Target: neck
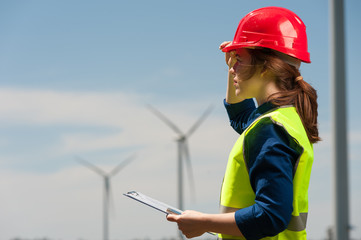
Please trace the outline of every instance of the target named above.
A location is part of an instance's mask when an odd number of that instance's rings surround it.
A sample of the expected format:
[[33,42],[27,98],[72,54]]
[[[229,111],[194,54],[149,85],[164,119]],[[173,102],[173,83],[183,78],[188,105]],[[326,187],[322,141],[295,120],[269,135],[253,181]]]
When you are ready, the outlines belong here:
[[266,84],[264,84],[258,95],[257,97],[256,95],[256,100],[259,106],[268,101],[270,96],[280,91],[278,87],[276,86],[275,81],[269,80],[265,80]]

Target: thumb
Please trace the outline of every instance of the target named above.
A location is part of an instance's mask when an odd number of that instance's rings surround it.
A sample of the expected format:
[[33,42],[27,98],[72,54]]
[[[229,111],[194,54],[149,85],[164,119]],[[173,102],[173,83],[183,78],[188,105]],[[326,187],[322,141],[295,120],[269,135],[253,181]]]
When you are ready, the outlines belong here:
[[166,217],[168,221],[173,222],[177,222],[178,218],[179,220],[179,215],[173,214],[168,214]]

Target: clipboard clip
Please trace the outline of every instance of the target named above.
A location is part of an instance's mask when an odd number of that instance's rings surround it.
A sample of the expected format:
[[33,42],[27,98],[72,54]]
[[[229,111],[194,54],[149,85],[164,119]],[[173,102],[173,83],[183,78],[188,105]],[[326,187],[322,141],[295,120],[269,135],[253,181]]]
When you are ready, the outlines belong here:
[[135,191],[131,191],[126,193],[129,195],[139,196],[137,195],[139,195],[138,192]]

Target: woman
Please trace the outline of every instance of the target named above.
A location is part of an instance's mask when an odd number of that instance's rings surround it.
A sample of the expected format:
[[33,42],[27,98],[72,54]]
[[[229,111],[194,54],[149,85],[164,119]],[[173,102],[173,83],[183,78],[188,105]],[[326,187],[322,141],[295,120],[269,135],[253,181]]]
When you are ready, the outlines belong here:
[[[206,232],[219,232],[219,239],[306,239],[306,223],[308,211],[308,188],[313,158],[313,144],[319,141],[317,121],[317,93],[301,76],[299,70],[301,62],[311,63],[307,47],[306,29],[301,19],[292,11],[277,7],[267,7],[252,11],[241,20],[232,42],[223,42],[219,48],[226,53],[226,62],[229,67],[228,81],[226,98],[224,103],[232,126],[240,135],[230,154],[221,192],[221,214],[208,214],[192,211],[186,211],[181,215],[168,215],[167,220],[176,222],[181,231],[189,238],[201,235]],[[258,107],[255,106],[254,99],[256,100]]]

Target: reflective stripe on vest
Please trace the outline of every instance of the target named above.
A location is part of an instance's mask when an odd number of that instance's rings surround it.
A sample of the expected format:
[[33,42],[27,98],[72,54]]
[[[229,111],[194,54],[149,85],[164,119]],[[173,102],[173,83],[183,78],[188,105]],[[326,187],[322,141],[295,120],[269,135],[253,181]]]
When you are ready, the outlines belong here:
[[[283,127],[286,131],[295,141],[301,147],[303,151],[295,166],[295,172],[293,180],[293,210],[291,219],[286,230],[273,237],[267,237],[262,239],[283,240],[291,240],[306,239],[306,226],[308,210],[308,189],[313,158],[313,149],[312,145],[309,141],[301,120],[294,107],[290,106],[284,106],[276,109],[257,118],[240,136],[233,148],[229,156],[227,167],[222,186],[221,197],[221,213],[234,212],[243,208],[249,207],[255,203],[255,194],[251,186],[249,178],[248,170],[244,156],[244,140],[248,133],[257,134],[250,131],[265,118],[270,119],[273,123]],[[246,238],[219,234],[219,239],[244,239]]]

